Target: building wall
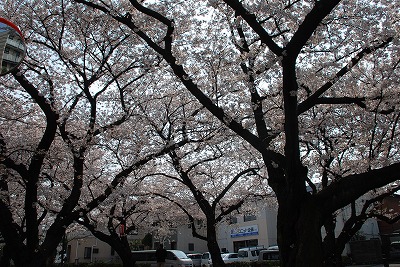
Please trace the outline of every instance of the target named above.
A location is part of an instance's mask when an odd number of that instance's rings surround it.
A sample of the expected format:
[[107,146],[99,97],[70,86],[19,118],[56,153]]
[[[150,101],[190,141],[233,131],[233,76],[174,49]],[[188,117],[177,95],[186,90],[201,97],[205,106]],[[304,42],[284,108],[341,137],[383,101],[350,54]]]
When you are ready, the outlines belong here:
[[[396,195],[391,196],[384,199],[380,205],[381,213],[387,215],[385,214],[390,215],[393,217],[400,213],[400,196],[396,194]],[[381,234],[390,235],[394,233],[398,233],[400,230],[400,221],[395,222],[390,224],[386,222],[382,221],[378,222]]]
[[[277,211],[271,208],[265,208],[258,213],[255,217],[249,217],[239,216],[229,224],[224,223],[218,226],[217,232],[219,245],[223,252],[235,252],[242,247],[258,245],[259,246],[268,247],[277,244],[277,232],[276,228],[277,218]],[[77,262],[81,263],[96,262],[119,262],[119,257],[116,253],[112,256],[112,250],[110,246],[87,233],[86,236],[83,235],[70,238],[68,253],[69,257],[68,262],[72,263]],[[186,253],[200,253],[207,252],[208,250],[206,241],[192,236],[192,230],[190,226],[186,225],[182,225],[172,230],[170,234],[159,239],[153,238],[153,248],[148,249],[156,249],[161,242],[166,249],[175,249],[180,250]],[[203,222],[199,221],[195,223],[197,231],[205,236],[206,232],[206,228]],[[143,236],[143,232],[138,235],[131,238],[138,239],[139,244]],[[95,252],[90,255],[85,257],[85,250]]]
[[[199,253],[203,252],[208,251],[207,246],[207,242],[204,240],[198,238],[194,238],[192,234],[192,230],[190,226],[185,225],[177,228],[176,239],[176,245],[177,243],[176,249],[183,251],[188,254],[191,253]],[[201,222],[196,227],[197,231],[203,234],[204,234],[205,227]]]
[[[225,223],[218,226],[217,233],[218,242],[222,252],[236,252],[240,247],[255,246],[266,247],[277,245],[277,212],[275,209],[266,207],[259,212],[256,217],[238,216],[231,220],[230,223]],[[115,262],[119,260],[118,254],[111,255],[111,247],[93,237],[76,238],[69,242],[70,248],[70,255],[69,262],[74,262],[78,260],[80,262],[103,261],[107,258],[109,262]],[[192,237],[192,229],[187,225],[183,225],[171,230],[171,234],[157,239],[153,239],[153,249],[157,248],[159,243],[163,243],[166,249],[177,249],[187,253],[200,253],[208,251],[207,245],[206,241]],[[380,238],[380,234],[378,224],[375,219],[368,219],[359,232],[366,239],[375,239]],[[351,212],[348,206],[337,213],[336,222],[336,237],[341,231],[344,223],[349,217]],[[84,256],[85,248],[98,248],[97,253],[93,253],[90,258]],[[205,235],[206,228],[204,224],[199,221],[196,226],[197,230]],[[342,254],[346,255],[351,253],[349,245]],[[139,234],[136,238],[139,245],[143,237]],[[321,235],[324,236],[324,231]]]
[[[105,243],[91,235],[91,233],[87,232],[85,233],[74,236],[70,235],[68,245],[67,254],[68,258],[66,262],[73,263],[108,262],[109,263],[121,263],[120,258],[117,253],[113,252],[112,248],[106,243]],[[166,249],[175,249],[180,250],[188,254],[204,252],[208,250],[206,241],[193,237],[191,230],[186,224],[175,229],[172,229],[171,234],[160,239],[153,238],[153,247],[149,248],[140,247],[135,249],[156,249],[161,242]],[[127,236],[130,243],[140,244],[145,234],[141,233],[137,235]],[[205,229],[201,224],[197,224],[199,232],[203,232]],[[92,252],[90,256],[88,255],[88,251]]]
[[105,243],[90,235],[85,236],[77,237],[73,239],[68,242],[67,253],[67,262],[72,263],[80,263],[103,262],[119,262],[120,260],[119,256],[112,249],[107,243]]
[[219,227],[218,232],[218,239],[221,250],[229,252],[237,252],[238,249],[242,247],[255,246],[267,247],[277,245],[277,211],[272,208],[264,208],[255,217],[247,216],[238,216],[233,219],[230,224],[224,224]]
[[[361,228],[358,233],[360,238],[367,240],[376,239],[380,239],[380,232],[377,220],[375,218],[367,219]],[[346,206],[337,212],[335,232],[335,236],[338,237],[342,230],[345,223],[351,216],[351,206]],[[342,253],[343,256],[348,255],[352,253],[349,242]],[[357,211],[361,210],[362,206],[366,198],[359,199],[356,203]],[[324,238],[326,234],[323,227],[322,230],[322,238]]]
[[12,28],[8,26],[0,29],[0,72],[5,72],[13,68],[19,64],[22,60],[25,53],[25,46],[21,38],[18,34],[16,34]]

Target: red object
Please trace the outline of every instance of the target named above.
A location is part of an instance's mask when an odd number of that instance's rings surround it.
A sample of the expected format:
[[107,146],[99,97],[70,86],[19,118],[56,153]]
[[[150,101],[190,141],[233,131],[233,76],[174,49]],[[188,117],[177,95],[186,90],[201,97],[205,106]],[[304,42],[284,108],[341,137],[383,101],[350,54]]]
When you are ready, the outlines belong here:
[[23,35],[19,28],[14,24],[6,19],[0,17],[0,23],[3,23],[11,27],[17,31],[21,37],[22,39],[23,37]]
[[119,227],[119,232],[120,236],[123,236],[124,234],[125,228],[123,224],[120,224]]

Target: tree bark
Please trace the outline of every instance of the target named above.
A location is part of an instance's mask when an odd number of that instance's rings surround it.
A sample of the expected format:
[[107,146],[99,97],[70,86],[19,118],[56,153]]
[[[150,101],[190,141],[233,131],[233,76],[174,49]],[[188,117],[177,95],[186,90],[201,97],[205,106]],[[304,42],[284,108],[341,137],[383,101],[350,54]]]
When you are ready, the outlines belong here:
[[335,227],[336,225],[334,216],[329,216],[327,220],[325,221],[324,226],[326,234],[326,236],[323,241],[323,255],[325,263],[325,267],[336,267],[337,265],[342,263],[338,263],[336,253],[336,246]]
[[135,261],[132,256],[130,252],[128,257],[128,255],[126,255],[120,256],[123,264],[123,267],[133,267],[135,263]]
[[5,267],[9,267],[10,265],[10,260],[11,260],[8,249],[7,245],[6,244],[3,248],[3,252],[1,257],[0,260],[0,266]]
[[14,266],[17,267],[45,267],[49,266],[50,267],[52,265],[47,265],[47,262],[45,257],[39,253],[34,254],[31,256],[24,253],[24,254],[20,256],[17,260],[15,258],[14,261]]
[[295,264],[290,266],[303,267],[319,267],[324,266],[323,259],[322,238],[321,234],[322,218],[322,212],[320,209],[319,203],[313,199],[309,198],[303,203],[298,221],[296,227],[297,237],[297,243],[295,246],[296,259]]
[[[299,210],[293,209],[293,205],[290,207],[280,207],[278,214],[278,234],[281,257],[281,267],[319,267],[323,266],[323,252],[322,248],[321,223],[322,215],[316,202],[311,199],[309,199],[303,202]],[[288,222],[293,222],[289,224]]]
[[217,241],[217,237],[215,225],[214,220],[207,220],[207,246],[211,255],[213,267],[222,267],[226,266],[222,259],[221,254],[220,248]]

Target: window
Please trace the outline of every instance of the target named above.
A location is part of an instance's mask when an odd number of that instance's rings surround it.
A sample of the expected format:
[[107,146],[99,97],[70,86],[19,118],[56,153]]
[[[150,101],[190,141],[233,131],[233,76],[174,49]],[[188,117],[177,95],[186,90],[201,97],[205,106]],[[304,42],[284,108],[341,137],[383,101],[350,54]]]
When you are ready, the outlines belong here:
[[279,251],[264,251],[262,255],[262,259],[265,260],[279,260]]
[[248,251],[239,251],[238,254],[239,257],[246,258],[248,257]]
[[194,251],[194,243],[189,243],[188,246],[188,250],[190,251]]
[[169,251],[167,251],[167,258],[165,259],[172,260],[176,260],[176,258],[174,254],[175,253],[173,253]]
[[205,253],[203,253],[202,258],[203,259],[209,259],[210,258],[210,254],[207,252]]
[[66,255],[67,253],[66,257],[67,263],[69,258],[70,260],[71,251],[72,247],[73,246],[69,245],[67,247],[67,251]]
[[237,252],[240,248],[253,247],[259,246],[258,245],[258,239],[251,239],[253,240],[236,241],[233,242],[234,247],[234,251],[236,251]]
[[203,228],[204,223],[205,222],[201,219],[197,219],[196,222],[197,226],[201,228],[202,226]]
[[177,249],[177,242],[175,241],[171,241],[170,244],[170,249],[175,250]]
[[253,221],[257,219],[255,215],[245,215],[244,218],[245,223],[247,221]]
[[93,252],[92,250],[93,254],[98,254],[99,252],[99,248],[93,248]]
[[90,259],[91,257],[92,248],[90,247],[85,247],[84,250],[84,259]]

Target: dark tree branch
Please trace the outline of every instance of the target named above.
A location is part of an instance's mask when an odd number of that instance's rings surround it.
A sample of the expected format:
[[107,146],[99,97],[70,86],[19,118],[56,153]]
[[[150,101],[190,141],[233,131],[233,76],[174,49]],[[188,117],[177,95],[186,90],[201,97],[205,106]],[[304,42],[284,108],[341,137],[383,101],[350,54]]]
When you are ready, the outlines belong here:
[[224,0],[225,3],[229,6],[235,11],[237,16],[241,16],[249,25],[260,37],[261,42],[266,44],[273,53],[278,56],[281,56],[283,49],[276,44],[272,39],[271,37],[265,30],[257,19],[255,15],[250,13],[250,12],[243,7],[239,0]]
[[400,167],[400,163],[396,163],[389,166],[378,169],[371,170],[365,173],[355,174],[344,177],[325,188],[315,195],[317,200],[324,206],[325,213],[331,213],[345,206],[358,198],[370,190],[384,186],[399,179]]
[[186,208],[178,202],[164,195],[156,193],[152,193],[155,195],[162,198],[167,200],[177,206],[185,213],[189,220],[193,237],[198,238],[202,240],[207,241],[207,237],[199,234],[197,231],[194,218]]
[[[320,96],[332,87],[339,79],[352,70],[352,68],[356,65],[366,56],[370,54],[376,50],[382,48],[386,46],[393,41],[393,37],[389,37],[381,42],[370,46],[363,49],[355,56],[351,59],[349,63],[337,72],[333,79],[325,83],[325,84],[315,91],[316,92],[298,105],[298,114],[302,114],[317,104],[331,104],[329,103],[324,103],[324,101],[328,101],[327,98],[321,100]],[[354,103],[358,105],[363,108],[365,108],[364,98],[342,98],[342,100],[345,100],[349,102],[344,102],[344,104]],[[337,103],[333,102],[333,104],[340,104],[340,102]],[[354,100],[354,102],[350,101],[352,99]]]

